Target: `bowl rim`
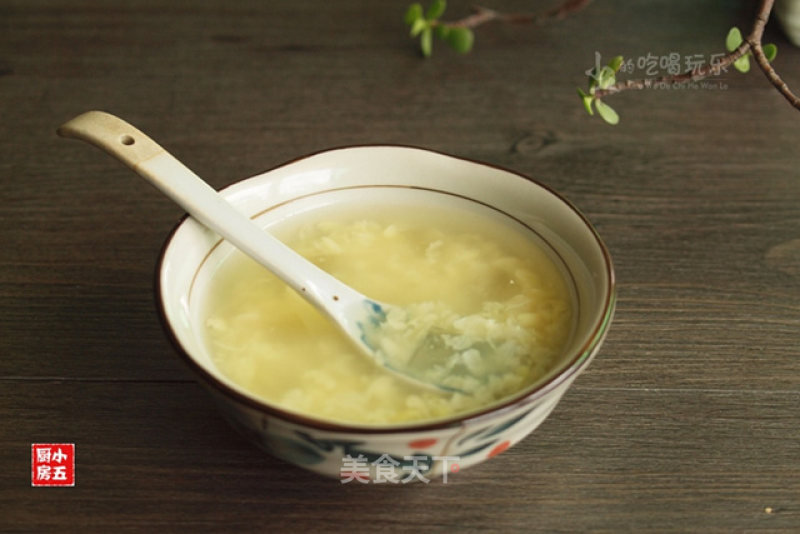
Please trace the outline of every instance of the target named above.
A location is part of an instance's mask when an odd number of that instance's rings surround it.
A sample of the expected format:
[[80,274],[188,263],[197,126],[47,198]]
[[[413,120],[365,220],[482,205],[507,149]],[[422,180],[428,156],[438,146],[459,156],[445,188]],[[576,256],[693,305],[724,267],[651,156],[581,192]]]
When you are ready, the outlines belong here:
[[616,282],[612,259],[606,246],[589,220],[574,204],[549,186],[520,172],[495,164],[412,145],[383,143],[338,146],[319,150],[291,159],[246,178],[231,183],[218,191],[222,192],[245,181],[322,154],[357,149],[389,148],[424,152],[498,170],[533,183],[554,196],[579,217],[602,253],[608,287],[603,299],[601,318],[594,324],[586,342],[577,350],[560,371],[532,388],[511,396],[499,403],[453,416],[429,421],[402,423],[387,425],[372,425],[326,420],[283,409],[278,406],[244,394],[230,387],[200,365],[181,344],[168,318],[164,303],[161,279],[166,253],[175,235],[191,215],[185,213],[172,228],[161,247],[155,269],[154,295],[161,325],[173,347],[184,362],[203,379],[203,384],[212,386],[224,395],[259,412],[297,425],[330,432],[361,434],[392,434],[413,433],[458,428],[468,423],[477,423],[506,414],[539,401],[550,392],[575,376],[588,365],[605,336],[613,317],[616,304]]

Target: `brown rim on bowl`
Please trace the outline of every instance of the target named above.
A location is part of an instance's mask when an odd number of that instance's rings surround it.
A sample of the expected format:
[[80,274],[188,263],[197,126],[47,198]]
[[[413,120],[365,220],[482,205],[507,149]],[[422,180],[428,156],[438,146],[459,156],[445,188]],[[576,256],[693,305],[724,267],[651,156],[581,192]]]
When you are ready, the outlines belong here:
[[[241,393],[222,382],[198,364],[180,343],[167,318],[162,296],[160,275],[167,250],[173,237],[189,216],[185,214],[169,233],[160,251],[155,271],[155,297],[160,320],[167,337],[183,360],[210,385],[248,407],[291,423],[327,431],[363,434],[386,434],[429,431],[461,426],[468,421],[475,422],[531,404],[574,375],[588,364],[596,349],[604,338],[614,313],[616,300],[615,276],[610,255],[604,243],[589,220],[569,201],[550,187],[518,172],[484,162],[409,145],[383,144],[366,144],[338,147],[317,151],[288,161],[256,175],[260,175],[321,154],[343,150],[363,148],[399,148],[423,151],[502,171],[535,184],[553,195],[577,215],[591,233],[602,254],[608,282],[608,286],[602,306],[604,312],[601,318],[594,326],[584,345],[563,365],[561,370],[536,386],[511,396],[503,401],[479,410],[428,422],[376,426],[353,424],[323,420],[285,410]],[[469,197],[463,197],[483,204],[503,213],[500,209]]]

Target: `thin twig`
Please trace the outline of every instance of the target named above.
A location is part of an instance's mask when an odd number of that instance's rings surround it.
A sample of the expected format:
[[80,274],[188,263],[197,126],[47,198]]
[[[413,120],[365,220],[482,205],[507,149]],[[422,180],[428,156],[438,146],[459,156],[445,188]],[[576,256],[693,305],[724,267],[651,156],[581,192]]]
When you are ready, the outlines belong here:
[[472,14],[464,18],[451,22],[441,22],[439,23],[451,27],[455,27],[474,28],[488,22],[500,19],[500,13],[485,7],[479,6],[474,6]]
[[774,69],[764,54],[761,41],[765,27],[775,0],[764,0],[760,6],[756,18],[753,29],[751,33],[746,40],[750,45],[756,62],[772,85],[776,88],[793,107],[800,110],[800,99],[790,89]]
[[701,80],[711,75],[717,75],[724,69],[749,52],[752,52],[757,64],[770,82],[794,108],[800,109],[800,99],[789,88],[772,66],[764,53],[761,40],[775,0],[762,0],[757,12],[751,32],[735,50],[724,56],[714,63],[679,74],[660,77],[621,81],[604,89],[596,89],[592,96],[598,99],[627,90],[641,90],[664,84],[670,84]]
[[592,0],[567,0],[560,5],[558,5],[542,14],[542,19],[560,20],[586,7]]
[[549,10],[542,13],[502,13],[486,7],[480,6],[472,6],[473,14],[458,20],[450,22],[443,21],[438,23],[450,27],[457,27],[474,28],[481,25],[495,20],[510,23],[541,23],[550,20],[560,20],[586,7],[593,0],[565,0],[565,1]]
[[800,98],[793,93],[788,86],[776,72],[769,62],[764,53],[760,42],[752,46],[753,55],[757,63],[769,81],[784,97],[794,108],[800,110]]

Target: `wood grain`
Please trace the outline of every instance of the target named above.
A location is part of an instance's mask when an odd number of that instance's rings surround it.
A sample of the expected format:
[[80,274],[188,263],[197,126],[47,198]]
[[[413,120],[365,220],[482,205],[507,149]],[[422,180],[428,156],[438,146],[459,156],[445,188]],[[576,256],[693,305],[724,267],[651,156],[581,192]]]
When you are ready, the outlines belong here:
[[[459,57],[438,42],[431,60],[420,60],[402,22],[403,2],[223,2],[8,0],[0,4],[0,341],[0,531],[192,530],[365,531],[380,527],[397,531],[692,532],[799,531],[800,527],[800,178],[797,144],[800,118],[758,73],[722,75],[726,89],[627,92],[607,100],[623,117],[617,128],[586,116],[575,93],[595,57],[720,53],[729,26],[749,27],[753,2],[597,1],[572,18],[540,28],[491,24],[479,28],[473,53]],[[169,346],[156,317],[152,292],[154,267],[162,242],[182,212],[126,169],[97,150],[56,138],[55,127],[86,109],[106,109],[136,124],[218,188],[303,154],[335,146],[364,143],[408,143],[489,162],[531,175],[563,193],[593,220],[614,257],[619,285],[618,313],[601,353],[540,430],[498,458],[453,477],[448,484],[393,487],[343,485],[303,472],[262,454],[230,430]],[[30,488],[30,443],[42,440],[75,441],[78,485],[66,490]],[[775,65],[791,87],[800,87],[800,55],[771,20],[766,35],[781,50]],[[452,1],[447,11],[455,19],[467,12],[467,2]],[[521,12],[530,3],[511,0],[492,7]]]

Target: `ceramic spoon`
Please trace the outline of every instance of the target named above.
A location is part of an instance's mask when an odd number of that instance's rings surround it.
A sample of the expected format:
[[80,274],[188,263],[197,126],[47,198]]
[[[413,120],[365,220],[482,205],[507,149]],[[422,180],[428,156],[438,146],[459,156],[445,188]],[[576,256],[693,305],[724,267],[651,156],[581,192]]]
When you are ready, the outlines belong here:
[[[432,378],[427,371],[434,366],[442,364],[451,355],[441,334],[431,331],[412,346],[403,348],[407,354],[387,354],[384,336],[387,316],[392,310],[392,306],[367,297],[320,269],[267,232],[231,205],[209,185],[145,134],[118,117],[99,111],[90,111],[70,120],[57,130],[62,137],[76,138],[95,145],[124,163],[182,207],[192,216],[268,269],[329,317],[354,344],[377,364],[418,385],[441,390],[465,392],[461,389],[441,384],[441,374]],[[400,317],[407,317],[409,311],[404,309]],[[397,321],[393,320],[393,327],[396,335]],[[393,341],[387,345],[398,347]]]

